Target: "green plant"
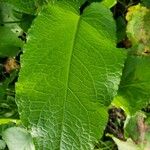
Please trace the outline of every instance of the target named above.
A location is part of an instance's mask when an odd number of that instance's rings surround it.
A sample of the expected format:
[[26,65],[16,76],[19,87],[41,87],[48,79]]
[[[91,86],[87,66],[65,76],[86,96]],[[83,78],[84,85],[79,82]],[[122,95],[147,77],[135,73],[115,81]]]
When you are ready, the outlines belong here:
[[[87,0],[34,0],[30,1],[14,0],[5,0],[0,2],[0,41],[0,70],[0,106],[1,112],[0,117],[1,136],[0,145],[0,149],[19,150],[51,150],[58,149],[69,150],[116,149],[116,145],[110,139],[112,138],[121,150],[123,145],[128,146],[131,142],[134,148],[144,149],[143,140],[149,141],[149,134],[144,134],[149,127],[149,112],[145,111],[150,97],[149,86],[149,11],[148,4],[144,1],[140,4],[133,6],[131,5],[139,3],[131,1]],[[132,137],[129,133],[137,124],[141,127],[136,136],[140,135],[142,141],[136,137]],[[133,44],[130,49],[116,48],[117,43],[129,42]],[[116,124],[116,131],[121,127],[119,131],[108,132],[110,124]],[[122,110],[112,109],[116,112],[108,111],[112,106],[121,108],[125,111],[126,119]],[[140,124],[138,118],[143,115],[144,116]],[[120,11],[116,5],[121,5]],[[116,117],[112,117],[115,113],[117,120],[113,120]],[[148,141],[145,148],[150,146]],[[127,142],[121,141],[127,138]],[[125,44],[121,47],[128,47]],[[119,11],[121,16],[117,15]],[[142,108],[143,112],[139,113]]]

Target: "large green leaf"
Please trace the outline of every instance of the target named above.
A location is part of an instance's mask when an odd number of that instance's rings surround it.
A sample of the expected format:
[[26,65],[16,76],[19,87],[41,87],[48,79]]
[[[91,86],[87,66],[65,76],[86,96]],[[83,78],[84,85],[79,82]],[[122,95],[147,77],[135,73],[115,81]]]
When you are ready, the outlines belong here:
[[36,144],[36,149],[48,150],[61,149],[69,150],[72,149],[93,149],[94,145],[102,135],[108,118],[107,111],[107,107],[111,102],[112,98],[116,95],[124,61],[125,56],[122,50],[116,48],[115,25],[111,12],[105,7],[99,3],[94,3],[87,8],[81,16],[73,5],[71,5],[71,0],[69,3],[60,1],[52,5],[48,5],[37,17],[29,33],[28,41],[24,48],[24,53],[21,60],[22,67],[16,87],[16,99],[18,104],[21,120],[26,127],[30,128]]
[[123,107],[129,114],[133,114],[138,110],[145,107],[149,102],[150,96],[150,78],[149,80],[150,74],[150,70],[149,72],[150,65],[150,61],[149,57],[141,56],[129,56],[126,62],[125,68],[123,74],[119,90],[118,95],[115,99],[113,103],[116,105]]

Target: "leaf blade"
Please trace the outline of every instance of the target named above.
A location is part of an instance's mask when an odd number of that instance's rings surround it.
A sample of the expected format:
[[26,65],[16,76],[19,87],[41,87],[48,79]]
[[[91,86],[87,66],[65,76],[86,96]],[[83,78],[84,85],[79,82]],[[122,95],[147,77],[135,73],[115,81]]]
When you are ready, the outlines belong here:
[[25,150],[35,150],[31,136],[25,129],[18,127],[13,127],[6,129],[2,134],[3,139],[6,143],[9,149],[12,150],[18,150],[16,149]]
[[[84,13],[82,17],[65,4],[61,6],[58,1],[58,5],[51,5],[40,14],[36,20],[29,34],[31,36],[26,46],[22,61],[22,68],[17,86],[17,99],[22,121],[27,126],[31,126],[31,130],[35,133],[37,148],[43,147],[46,149],[90,149],[94,147],[94,143],[99,139],[102,134],[108,119],[107,112],[107,108],[116,92],[117,91],[124,60],[124,54],[115,48],[114,39],[109,40],[107,35],[103,36],[105,31],[102,27],[103,25],[102,20],[100,26],[95,14],[102,14],[97,10],[101,9],[106,10],[106,8],[98,3],[94,3]],[[109,17],[111,23],[114,30],[113,19]],[[43,139],[47,140],[51,139],[52,141],[43,143]],[[92,21],[94,21],[98,23],[93,25]],[[47,23],[43,24],[43,18]],[[38,33],[40,28],[41,32],[39,35]],[[108,16],[111,14],[108,10]],[[43,42],[44,46],[40,47]],[[112,34],[108,30],[108,34]],[[30,65],[34,62],[34,66]],[[28,77],[29,71],[30,73],[30,77]],[[32,68],[32,73],[31,70],[28,68]],[[39,72],[41,67],[42,71]],[[115,64],[113,67],[112,63]]]
[[113,103],[115,104],[120,103],[119,105],[124,108],[129,115],[131,115],[135,114],[135,112],[145,107],[149,102],[150,95],[149,92],[150,89],[149,84],[149,74],[150,74],[149,70],[149,66],[150,60],[149,62],[149,57],[143,56],[138,56],[130,55],[132,56],[128,56],[123,73],[122,79],[120,85],[119,91],[118,92],[118,96],[115,98]]

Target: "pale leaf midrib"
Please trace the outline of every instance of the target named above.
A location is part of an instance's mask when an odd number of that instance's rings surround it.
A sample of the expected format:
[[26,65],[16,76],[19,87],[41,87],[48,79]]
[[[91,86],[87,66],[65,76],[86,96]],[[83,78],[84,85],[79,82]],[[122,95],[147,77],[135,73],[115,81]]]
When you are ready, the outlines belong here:
[[62,115],[63,113],[62,117],[63,116],[62,121],[61,132],[62,130],[61,134],[60,139],[60,150],[63,144],[62,142],[63,134],[63,128],[64,124],[63,124],[65,117],[64,119],[65,109],[65,104],[67,99],[68,91],[69,82],[70,74],[70,70],[73,54],[74,48],[76,41],[77,36],[79,29],[80,22],[81,16],[76,15],[78,18],[74,34],[72,42],[72,46],[70,52],[70,53],[69,57],[70,55],[69,59],[70,58],[68,62],[67,75],[66,87],[64,88],[66,88],[65,97],[63,105],[63,110]]

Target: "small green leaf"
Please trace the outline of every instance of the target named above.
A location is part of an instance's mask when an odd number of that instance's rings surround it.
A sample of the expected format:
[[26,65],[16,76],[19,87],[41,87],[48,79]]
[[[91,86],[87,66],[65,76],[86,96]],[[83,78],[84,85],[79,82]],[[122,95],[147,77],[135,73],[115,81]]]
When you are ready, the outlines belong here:
[[113,7],[117,2],[117,0],[103,0],[103,2],[102,3],[109,8]]
[[141,3],[145,6],[149,8],[150,6],[150,0],[141,0]]
[[142,108],[143,108],[149,103],[150,95],[150,78],[149,80],[150,74],[150,69],[149,71],[150,65],[150,59],[149,57],[139,56],[129,56],[126,62],[125,68],[124,69],[122,78],[119,90],[118,95],[114,100],[113,103],[124,108],[124,110],[128,110],[125,112],[131,113],[129,114],[134,114],[134,113]]
[[13,57],[17,55],[21,50],[23,43],[18,37],[22,30],[18,25],[17,22],[20,20],[16,19],[16,18],[13,13],[14,11],[10,4],[0,3],[0,57],[6,57],[10,56]]
[[124,128],[126,136],[126,137],[130,138],[136,143],[144,142],[144,138],[146,130],[145,128],[144,121],[144,119],[147,117],[143,114],[145,113],[139,112],[138,111],[135,115],[127,119],[129,120],[126,121],[125,130]]
[[118,150],[143,150],[139,148],[131,139],[127,139],[127,141],[122,141],[114,137],[113,138],[113,139],[117,145],[118,146]]
[[7,27],[0,26],[0,56],[3,57],[9,56],[13,57],[17,55],[21,50],[21,48],[23,44],[23,43],[13,31],[11,31],[11,29]]
[[[56,2],[60,0],[4,0],[2,1],[10,4],[14,6],[15,8],[16,9],[21,12],[23,12],[29,14],[37,14],[41,9],[43,5],[49,3],[51,4],[58,3]],[[78,9],[79,9],[81,5],[85,2],[87,1],[85,0],[75,0],[77,1],[71,0],[61,0],[64,2],[62,3],[66,3],[66,2],[71,4],[71,2],[74,6],[75,7]]]
[[150,133],[149,129],[150,125],[147,120],[150,119],[142,112],[137,112],[135,115],[129,118],[128,119],[125,126],[125,132],[127,137],[132,139],[134,142],[135,143],[137,144],[140,149],[141,150],[149,150],[150,146]]
[[20,120],[12,119],[0,119],[0,125],[12,123],[19,124],[20,122]]
[[35,149],[32,139],[31,135],[24,129],[17,127],[12,127],[7,129],[3,132],[2,137],[3,139],[6,143],[9,149],[10,150],[35,150]]
[[0,25],[3,27],[8,27],[12,32],[16,34],[16,36],[17,36],[21,35],[19,34],[23,32],[21,28],[20,29],[19,24],[21,21],[22,14],[16,11],[10,4],[4,3],[0,3]]
[[16,9],[17,9],[17,11],[23,12],[29,14],[35,14],[40,6],[38,2],[40,0],[2,0],[4,1],[0,0],[0,3],[4,2],[10,4]]
[[0,150],[4,150],[6,146],[6,145],[5,141],[1,140],[0,141]]
[[88,0],[90,3],[95,2],[102,2],[102,4],[109,8],[113,7],[117,2],[117,0]]

